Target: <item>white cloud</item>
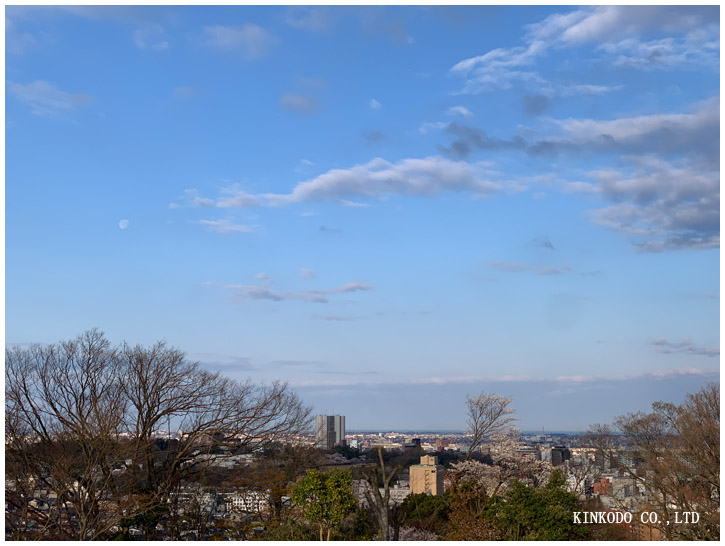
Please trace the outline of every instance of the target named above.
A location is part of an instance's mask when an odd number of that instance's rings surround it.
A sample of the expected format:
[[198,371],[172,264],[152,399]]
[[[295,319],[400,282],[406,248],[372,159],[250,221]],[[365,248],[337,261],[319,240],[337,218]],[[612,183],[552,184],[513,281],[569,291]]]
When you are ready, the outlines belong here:
[[626,39],[616,43],[603,44],[599,49],[613,56],[613,65],[648,70],[666,70],[686,63],[696,65],[710,66],[714,69],[719,68],[719,28],[714,27],[710,29],[703,29],[703,33],[688,33],[685,37],[675,38],[671,37],[643,42],[637,39]]
[[369,103],[369,107],[374,110],[377,110],[381,108],[382,106],[380,102],[373,98],[374,99],[370,99]]
[[37,46],[38,42],[32,34],[19,31],[10,18],[6,16],[5,19],[5,37],[6,49],[9,53],[17,55],[23,54],[27,50]]
[[691,375],[702,376],[718,376],[719,372],[715,370],[703,370],[698,368],[690,367],[689,368],[649,370],[641,373],[612,375],[566,375],[551,377],[505,374],[483,376],[477,375],[415,377],[386,380],[364,380],[358,379],[322,381],[312,380],[302,380],[293,383],[297,386],[305,387],[322,386],[341,386],[426,385],[514,383],[550,384],[548,385],[567,384],[579,385],[585,383],[610,382],[630,382],[634,380],[655,378],[660,379]]
[[637,237],[637,249],[644,252],[657,252],[687,248],[714,248],[719,246],[720,216],[719,171],[698,160],[681,160],[673,164],[651,156],[626,158],[632,166],[631,170],[602,169],[589,173],[597,182],[598,194],[614,204],[590,212],[595,223],[624,232]]
[[[600,51],[608,53],[627,52],[630,56],[621,56],[612,63],[637,67],[669,67],[686,62],[707,63],[715,67],[719,61],[719,27],[717,23],[719,16],[717,6],[604,6],[580,8],[567,13],[551,15],[541,22],[529,25],[523,39],[525,45],[508,48],[498,48],[481,55],[462,60],[451,68],[451,73],[467,78],[462,93],[477,93],[495,88],[508,89],[515,85],[538,85],[553,94],[572,94],[571,86],[560,86],[549,83],[536,72],[521,68],[531,66],[551,48],[568,48],[591,42],[600,42]],[[670,41],[640,43],[639,35],[652,27],[675,33],[689,32],[683,37]],[[575,92],[592,92],[597,86],[585,86]]]
[[168,49],[169,44],[166,38],[166,33],[162,26],[155,24],[147,24],[133,32],[132,38],[134,45],[140,50],[145,50],[149,49],[155,51],[162,51]]
[[207,45],[228,52],[237,52],[247,59],[251,60],[263,57],[277,41],[269,32],[257,25],[248,23],[238,26],[226,26],[220,25],[204,27]]
[[545,45],[539,41],[523,46],[519,46],[511,48],[499,48],[492,50],[485,54],[462,60],[450,69],[451,73],[468,79],[461,93],[477,93],[495,88],[510,89],[516,84],[527,84],[548,85],[547,81],[536,72],[528,70],[520,70],[520,68],[534,65],[536,60],[545,50]]
[[236,224],[228,220],[225,219],[221,220],[200,220],[198,223],[209,228],[212,231],[222,234],[229,234],[250,232],[254,230],[254,226]]
[[444,122],[426,122],[422,123],[418,130],[419,134],[426,134],[432,130],[439,130],[444,128],[448,126],[448,122]]
[[299,183],[290,194],[267,194],[262,196],[272,204],[281,204],[308,201],[337,201],[354,196],[378,199],[391,194],[414,195],[433,195],[446,191],[469,192],[481,197],[489,195],[501,189],[499,185],[486,179],[482,175],[484,164],[452,161],[436,156],[422,159],[404,159],[394,164],[378,157],[363,165],[358,165],[348,169],[333,169],[311,180]]
[[574,84],[576,85],[565,86],[561,86],[551,92],[564,97],[580,95],[600,95],[620,90],[625,87],[622,85],[610,86],[583,84]]
[[222,196],[216,202],[215,206],[219,208],[235,208],[257,206],[259,203],[257,198],[243,190],[237,184],[232,186],[226,187],[222,190]]
[[238,183],[222,188],[221,192],[221,196],[216,199],[207,198],[199,196],[197,190],[193,189],[188,189],[184,191],[185,197],[191,201],[192,206],[206,208],[238,208],[258,206],[260,204],[258,199],[244,190]]
[[603,138],[612,139],[623,145],[640,144],[644,140],[652,139],[665,130],[670,137],[680,140],[684,137],[689,142],[694,138],[700,138],[719,123],[719,99],[715,97],[697,105],[693,113],[659,114],[624,118],[608,121],[585,119],[569,119],[557,121],[561,128],[574,138],[580,141],[597,141]]
[[554,121],[566,134],[562,137],[554,137],[539,141],[527,150],[532,154],[555,153],[559,151],[573,150],[616,151],[629,154],[641,153],[650,154],[654,153],[675,156],[686,154],[697,156],[714,167],[719,161],[719,97],[715,97],[693,105],[690,113],[673,113],[626,117],[613,120],[601,120],[572,118]]
[[303,278],[315,278],[317,277],[316,272],[312,269],[306,268],[302,268],[299,273],[299,276]]
[[462,106],[454,106],[446,109],[446,114],[454,116],[459,115],[466,117],[470,117],[474,115],[469,109]]
[[344,199],[339,202],[344,206],[354,208],[365,208],[369,206],[369,204],[365,203],[361,203]]
[[308,167],[314,166],[314,163],[312,161],[305,159],[301,159],[297,166],[294,169],[296,173],[300,174],[306,171]]
[[85,94],[71,94],[61,90],[55,86],[47,82],[39,80],[28,84],[22,84],[10,81],[7,81],[7,88],[9,92],[19,100],[31,108],[32,113],[38,115],[51,115],[63,111],[71,110],[80,105],[88,103],[94,100],[93,96]]
[[538,23],[530,25],[526,37],[528,41],[542,40],[553,44],[574,45],[589,42],[607,42],[627,36],[637,36],[647,29],[656,28],[671,32],[681,32],[715,22],[719,17],[717,7],[669,6],[602,6],[581,8],[566,14],[555,14]]
[[[484,161],[478,162],[455,161],[436,156],[419,159],[408,158],[392,163],[380,158],[376,158],[363,165],[357,165],[347,169],[333,169],[314,178],[297,184],[289,194],[249,194],[237,184],[222,190],[222,196],[215,199],[200,196],[195,188],[185,190],[184,199],[196,207],[223,208],[262,206],[275,206],[310,201],[333,201],[349,207],[364,207],[369,205],[350,198],[383,199],[391,195],[431,196],[446,192],[463,192],[481,198],[503,190],[503,186],[489,179],[492,163]],[[516,190],[521,189],[512,181],[508,187]],[[302,215],[314,215],[313,211]]]

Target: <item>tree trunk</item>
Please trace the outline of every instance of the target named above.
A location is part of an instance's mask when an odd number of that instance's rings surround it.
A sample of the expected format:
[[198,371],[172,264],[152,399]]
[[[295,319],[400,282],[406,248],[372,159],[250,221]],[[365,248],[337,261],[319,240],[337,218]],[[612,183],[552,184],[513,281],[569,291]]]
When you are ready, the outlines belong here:
[[400,520],[400,515],[399,506],[395,505],[393,509],[391,510],[391,514],[393,522],[393,536],[392,541],[399,541],[399,532],[401,523]]
[[389,534],[389,525],[388,510],[384,509],[380,511],[380,524],[382,536],[382,541],[390,541]]

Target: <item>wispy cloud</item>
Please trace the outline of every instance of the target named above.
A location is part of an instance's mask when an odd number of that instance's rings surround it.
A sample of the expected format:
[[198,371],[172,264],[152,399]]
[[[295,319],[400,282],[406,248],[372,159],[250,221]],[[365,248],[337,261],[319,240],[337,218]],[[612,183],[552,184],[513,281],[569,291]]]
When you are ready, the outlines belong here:
[[249,23],[237,26],[225,26],[221,25],[207,26],[203,29],[206,40],[206,45],[227,52],[238,53],[246,59],[251,60],[263,57],[277,42],[276,38],[260,26]]
[[44,116],[56,114],[63,111],[69,111],[79,106],[93,101],[94,97],[87,94],[73,94],[60,90],[55,86],[47,82],[39,80],[28,84],[22,84],[8,80],[6,83],[8,91],[21,102],[30,107],[32,113],[36,115]]
[[384,135],[381,131],[377,130],[373,130],[371,131],[367,131],[363,133],[363,136],[367,142],[373,143],[378,142],[384,139]]
[[223,285],[223,287],[234,292],[236,296],[242,299],[265,300],[277,302],[294,300],[306,302],[323,303],[328,303],[327,299],[323,297],[310,294],[286,291],[284,292],[274,291],[262,286],[250,285]]
[[355,316],[328,315],[313,315],[313,317],[321,320],[337,322],[346,322],[358,320],[363,317]]
[[446,110],[446,114],[452,116],[456,116],[471,117],[475,114],[467,108],[463,106],[452,106]]
[[322,6],[312,7],[296,7],[290,7],[285,17],[285,22],[294,28],[310,31],[319,32],[325,31],[329,29],[332,23],[332,13],[330,8]]
[[601,6],[580,8],[565,14],[554,14],[540,22],[527,26],[526,41],[541,41],[551,45],[569,46],[593,42],[607,43],[629,36],[639,36],[643,31],[655,28],[665,29],[671,32],[681,32],[705,26],[709,23],[717,23],[719,19],[719,12],[716,6]]
[[533,271],[537,275],[541,276],[558,275],[564,273],[571,272],[572,268],[568,265],[564,264],[560,265],[540,266],[526,263],[505,261],[493,261],[488,263],[489,267],[503,272],[516,273],[529,271]]
[[191,353],[187,356],[193,361],[198,361],[203,367],[217,370],[222,368],[225,372],[234,371],[251,371],[257,368],[251,363],[251,359],[247,357],[240,357],[231,355],[212,353]]
[[432,130],[439,130],[444,128],[448,126],[448,122],[439,121],[441,122],[425,122],[421,124],[418,130],[419,134],[426,134]]
[[657,380],[687,376],[701,376],[706,377],[719,375],[719,370],[706,370],[691,367],[676,369],[657,369],[635,374],[596,374],[564,375],[549,377],[526,375],[503,374],[497,375],[464,375],[412,377],[404,379],[397,379],[383,380],[377,379],[365,380],[357,379],[328,381],[315,379],[309,380],[293,381],[294,385],[307,387],[318,386],[358,386],[433,385],[509,383],[514,384],[538,384],[548,386],[571,386],[589,384],[600,382],[629,382],[642,379],[652,379]]
[[38,46],[38,41],[33,34],[19,30],[11,19],[6,16],[5,19],[5,37],[6,51],[14,55],[20,55],[24,53],[28,50]]
[[547,276],[548,275],[558,275],[564,273],[569,272],[573,269],[569,266],[565,265],[560,265],[558,266],[549,266],[538,269],[536,272],[537,275]]
[[369,104],[370,109],[375,110],[379,110],[382,106],[380,102],[373,98],[374,99],[370,99]]
[[655,346],[660,353],[669,354],[686,354],[702,356],[717,357],[720,355],[719,347],[704,347],[695,345],[689,338],[678,342],[672,342],[664,338],[656,338],[648,341],[649,344]]
[[300,114],[307,115],[315,113],[319,106],[317,101],[314,97],[288,92],[283,95],[280,99],[280,105],[286,110]]
[[196,88],[190,86],[186,86],[182,85],[183,86],[178,86],[174,87],[173,92],[174,96],[180,98],[185,99],[189,99],[197,96],[198,92]]
[[226,219],[220,220],[199,220],[198,223],[217,233],[224,234],[246,233],[254,230],[256,226],[236,224]]
[[[546,90],[547,94],[598,93],[615,90],[609,87],[584,85],[574,86],[553,84],[531,68],[552,48],[569,48],[588,43],[598,43],[602,52],[620,55],[610,62],[638,67],[652,66],[656,62],[661,67],[670,67],[690,61],[702,63],[704,59],[713,66],[718,62],[719,34],[717,23],[719,16],[717,6],[604,6],[581,8],[565,13],[553,14],[542,21],[528,26],[523,38],[524,45],[507,48],[498,48],[477,56],[462,60],[451,68],[451,73],[467,79],[462,93],[477,93],[495,88],[508,89],[516,84]],[[679,42],[639,43],[639,37],[644,31],[653,28],[658,28],[677,33],[688,33]]]
[[414,39],[408,34],[406,26],[406,21],[404,17],[395,13],[386,6],[360,6],[355,9],[356,18],[362,27],[363,31],[369,34],[380,34],[384,35],[389,39],[398,44],[410,44],[414,43]]
[[537,246],[551,250],[555,250],[555,248],[548,236],[544,236],[544,237],[534,239],[534,242]]
[[163,27],[154,23],[149,23],[135,30],[132,36],[133,42],[137,49],[142,50],[162,51],[167,50],[169,46],[168,37]]
[[363,282],[351,282],[332,289],[324,290],[307,290],[306,292],[311,294],[320,295],[324,295],[348,293],[360,291],[367,291],[372,290],[375,288]]
[[533,66],[538,56],[542,54],[545,49],[544,44],[538,42],[525,46],[519,46],[512,48],[497,48],[479,56],[462,60],[451,68],[450,73],[466,78],[466,83],[461,93],[477,93],[495,88],[510,89],[516,84],[547,84],[549,83],[536,72],[531,70],[524,70],[520,68]]
[[311,161],[307,159],[301,159],[297,166],[295,168],[295,172],[300,173],[302,173],[308,169],[309,167],[314,166],[314,162]]
[[320,233],[331,234],[336,235],[342,233],[342,230],[338,228],[325,226],[326,225],[322,225],[319,229]]
[[365,208],[369,206],[369,204],[365,203],[356,202],[356,201],[345,200],[341,200],[340,203],[341,204],[346,207],[355,208]]
[[519,272],[529,270],[532,265],[528,264],[516,262],[502,261],[492,261],[494,262],[489,262],[489,266],[493,268],[501,271],[510,272]]
[[238,184],[232,184],[221,189],[221,196],[215,199],[201,197],[196,189],[190,189],[184,190],[183,200],[187,202],[193,207],[212,208],[237,208],[252,207],[260,205],[258,198],[250,194]]
[[626,39],[616,43],[610,43],[600,46],[600,50],[612,55],[614,66],[635,68],[645,70],[668,70],[684,64],[697,64],[710,67],[716,70],[719,64],[719,29],[717,25],[712,25],[687,34],[681,37],[672,37],[644,42],[637,39]]
[[219,286],[231,291],[240,299],[263,300],[276,302],[289,301],[299,301],[309,303],[320,303],[325,304],[330,302],[329,296],[333,296],[362,291],[374,290],[374,287],[362,282],[353,282],[329,289],[322,289],[295,291],[279,291],[268,288],[269,282],[265,282],[265,286],[250,285],[223,284]]
[[312,269],[306,268],[304,268],[299,271],[299,276],[303,278],[316,278],[317,276],[316,272]]

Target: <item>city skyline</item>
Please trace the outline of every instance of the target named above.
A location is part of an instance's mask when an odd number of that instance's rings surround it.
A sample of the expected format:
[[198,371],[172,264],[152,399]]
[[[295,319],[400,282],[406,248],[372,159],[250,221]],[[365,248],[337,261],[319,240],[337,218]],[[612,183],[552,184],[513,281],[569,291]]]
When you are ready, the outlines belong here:
[[350,429],[464,429],[464,396],[484,391],[512,397],[521,429],[579,430],[662,400],[678,403],[709,381],[719,382],[719,6],[468,6],[462,7],[6,6],[6,345],[56,342],[97,326],[114,343],[151,344],[162,338],[208,369],[259,382],[287,380],[316,413],[347,415]]

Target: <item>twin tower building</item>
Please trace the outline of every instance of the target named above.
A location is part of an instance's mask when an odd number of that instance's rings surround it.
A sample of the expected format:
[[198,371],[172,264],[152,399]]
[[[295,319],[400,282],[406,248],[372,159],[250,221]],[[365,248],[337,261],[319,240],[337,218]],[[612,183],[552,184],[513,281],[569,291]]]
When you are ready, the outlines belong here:
[[336,445],[345,446],[345,416],[336,415],[332,416],[324,415],[318,415],[316,418],[316,444],[318,448],[328,450]]

